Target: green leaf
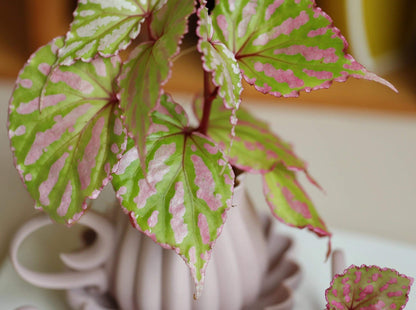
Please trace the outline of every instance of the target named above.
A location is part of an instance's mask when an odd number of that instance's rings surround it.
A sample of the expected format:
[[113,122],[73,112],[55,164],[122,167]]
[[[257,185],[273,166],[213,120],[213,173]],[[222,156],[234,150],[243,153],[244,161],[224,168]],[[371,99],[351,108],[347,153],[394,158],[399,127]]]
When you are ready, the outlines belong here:
[[[222,146],[224,150],[229,148],[232,141],[232,145],[229,154],[229,162],[240,169],[250,172],[266,172],[271,170],[278,163],[282,163],[288,169],[299,171],[306,171],[306,164],[296,156],[291,146],[276,135],[271,131],[266,123],[254,117],[245,109],[240,107],[236,114],[238,121],[237,126],[235,126],[235,137],[233,137],[232,130],[232,125],[227,121],[233,113],[223,107],[220,99],[216,98],[213,102],[210,117],[208,131],[209,136]],[[194,103],[194,109],[198,117],[201,118],[202,102],[199,97]]]
[[60,63],[70,65],[74,60],[81,59],[84,61],[89,61],[98,53],[104,57],[108,57],[117,54],[118,51],[126,48],[134,38],[138,36],[141,24],[150,14],[161,7],[168,0],[145,0],[141,1],[131,0],[79,0],[77,8],[74,13],[74,20],[71,25],[70,31],[67,34],[64,47],[59,52]]
[[330,287],[326,290],[327,310],[358,310],[381,309],[395,309],[399,310],[404,308],[408,301],[411,286],[413,282],[413,278],[400,274],[396,270],[385,268],[380,268],[376,266],[367,266],[363,265],[360,267],[352,266],[345,270],[343,274],[335,276]]
[[121,106],[124,111],[126,116],[125,121],[128,131],[133,137],[139,150],[139,156],[143,162],[146,138],[150,122],[150,113],[157,103],[162,91],[162,86],[166,83],[170,76],[172,62],[170,61],[179,51],[179,45],[184,34],[187,30],[187,18],[194,10],[194,0],[169,0],[167,4],[154,14],[150,27],[154,40],[140,45],[132,52],[127,62],[123,65],[122,72],[119,83],[121,90],[120,94],[121,102]]
[[240,95],[242,91],[241,76],[239,66],[232,52],[221,42],[213,40],[214,32],[211,18],[208,14],[207,8],[203,6],[198,11],[199,19],[197,31],[198,37],[199,35],[198,49],[202,54],[202,58],[204,70],[208,72],[212,72],[212,83],[219,88],[218,93],[223,100],[224,105],[229,109],[237,109],[240,103]]
[[[116,57],[107,59],[97,58],[90,63],[77,62],[71,67],[64,66],[55,68],[50,74],[51,67],[57,59],[56,52],[63,44],[63,40],[60,38],[50,44],[39,49],[30,59],[21,72],[10,103],[9,128],[9,135],[17,169],[29,192],[36,202],[36,206],[45,210],[56,221],[70,224],[81,216],[87,207],[87,198],[95,199],[103,188],[109,181],[110,173],[116,166],[125,146],[125,134],[120,116],[122,116],[115,97],[116,90],[114,81],[120,69],[120,60]],[[38,109],[41,92],[48,78],[42,112]]]
[[347,45],[345,39],[332,24],[332,20],[317,6],[313,0],[284,0],[264,1],[243,0],[239,1],[219,1],[213,11],[212,16],[214,31],[214,39],[224,43],[235,55],[246,81],[254,86],[259,91],[277,96],[293,97],[298,95],[299,91],[303,90],[308,92],[315,89],[328,88],[333,81],[345,81],[348,76],[378,81],[390,87],[395,90],[391,84],[368,71],[345,52]]
[[266,200],[271,209],[273,215],[278,219],[290,226],[301,228],[305,227],[317,234],[319,236],[332,236],[317,212],[312,202],[297,180],[294,172],[290,171],[279,163],[272,171],[268,172],[263,175],[263,183]]
[[119,169],[114,175],[113,184],[122,206],[137,229],[143,232],[165,248],[174,249],[185,261],[190,269],[196,285],[196,297],[201,293],[208,261],[211,255],[212,247],[220,232],[225,220],[226,212],[231,205],[234,176],[230,165],[226,163],[223,154],[210,139],[188,128],[188,119],[183,109],[172,101],[167,95],[163,95],[157,108],[152,114],[152,123],[147,141],[147,154],[145,163],[147,179],[144,175],[140,166],[138,154],[132,139],[129,140],[127,151],[121,159]]
[[[232,140],[228,161],[234,166],[244,171],[263,174],[263,185],[266,198],[274,216],[288,225],[302,228],[307,227],[320,236],[330,236],[328,230],[316,211],[313,204],[296,179],[295,171],[303,171],[312,183],[319,187],[307,171],[305,163],[297,157],[290,145],[281,139],[271,131],[266,123],[254,117],[246,110],[240,107],[236,114],[238,121],[235,131],[235,137],[231,134],[232,126],[228,121],[231,112],[222,106],[221,100],[217,98],[213,103],[208,130],[208,135],[224,149],[228,149]],[[201,118],[201,100],[197,99],[194,103],[194,107],[197,117]]]

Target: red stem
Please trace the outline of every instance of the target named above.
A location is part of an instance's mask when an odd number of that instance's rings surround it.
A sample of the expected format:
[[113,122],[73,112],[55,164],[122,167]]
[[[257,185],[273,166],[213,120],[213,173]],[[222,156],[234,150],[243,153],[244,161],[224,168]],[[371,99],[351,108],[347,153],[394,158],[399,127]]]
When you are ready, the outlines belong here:
[[204,93],[203,112],[201,121],[197,131],[205,135],[207,134],[208,127],[210,114],[213,100],[215,99],[218,91],[218,87],[216,87],[212,92],[211,89],[211,79],[210,81],[211,76],[209,72],[204,72]]
[[155,40],[152,33],[151,29],[151,25],[153,17],[154,16],[150,13],[151,14],[147,15],[142,25],[142,29],[144,29],[145,30],[141,32],[141,37],[143,42],[153,41]]

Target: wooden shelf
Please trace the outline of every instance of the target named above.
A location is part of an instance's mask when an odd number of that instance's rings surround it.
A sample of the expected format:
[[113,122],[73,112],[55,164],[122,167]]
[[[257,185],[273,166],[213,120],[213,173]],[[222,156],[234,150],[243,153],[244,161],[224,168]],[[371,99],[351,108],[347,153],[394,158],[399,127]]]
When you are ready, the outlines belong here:
[[39,47],[47,43],[53,38],[66,33],[71,17],[71,0],[26,0],[24,1],[4,1],[0,15],[0,77],[9,78],[16,78],[19,71],[23,66],[29,56]]

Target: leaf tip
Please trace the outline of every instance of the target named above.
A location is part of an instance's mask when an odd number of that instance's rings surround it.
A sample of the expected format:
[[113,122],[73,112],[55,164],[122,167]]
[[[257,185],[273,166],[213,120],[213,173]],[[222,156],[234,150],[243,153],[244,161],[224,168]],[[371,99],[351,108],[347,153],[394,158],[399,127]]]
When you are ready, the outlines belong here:
[[200,282],[196,284],[195,289],[195,293],[193,294],[193,298],[194,300],[198,300],[201,297],[203,289],[203,282]]
[[377,82],[389,88],[393,91],[397,93],[399,93],[399,92],[395,86],[391,83],[385,79],[382,78],[373,72],[365,71],[365,75],[364,77],[365,79]]

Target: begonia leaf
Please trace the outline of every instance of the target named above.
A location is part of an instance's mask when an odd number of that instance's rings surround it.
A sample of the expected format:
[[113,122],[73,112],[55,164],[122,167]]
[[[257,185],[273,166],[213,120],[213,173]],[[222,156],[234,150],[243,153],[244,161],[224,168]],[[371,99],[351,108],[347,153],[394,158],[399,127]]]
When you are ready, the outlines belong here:
[[[254,117],[245,109],[240,107],[236,114],[238,121],[237,126],[235,126],[235,137],[232,137],[232,125],[226,120],[231,117],[232,112],[224,108],[220,99],[216,98],[212,104],[208,130],[208,135],[216,141],[224,150],[229,148],[232,140],[232,145],[229,155],[229,162],[240,169],[249,172],[264,172],[269,171],[274,167],[276,163],[282,163],[288,169],[299,171],[301,170],[306,171],[306,164],[296,156],[291,146],[271,131],[266,123],[261,120]],[[198,117],[201,118],[202,103],[201,99],[197,98],[194,103],[194,110]]]
[[255,86],[257,90],[277,96],[293,97],[298,95],[300,90],[309,91],[322,88],[328,88],[333,81],[345,81],[348,76],[378,81],[394,89],[392,85],[374,74],[369,72],[345,52],[347,47],[345,39],[333,25],[329,16],[317,7],[314,0],[281,0],[267,1],[241,0],[239,1],[219,1],[212,13],[214,32],[214,39],[223,43],[234,53],[244,77],[247,82]]
[[343,274],[335,276],[330,287],[326,290],[327,310],[347,310],[394,309],[399,310],[403,309],[407,303],[411,286],[413,282],[412,278],[401,274],[393,269],[383,268],[383,269],[376,266],[367,266],[363,265],[360,267],[356,266],[352,266],[345,270]]
[[[232,113],[223,107],[221,100],[217,98],[213,103],[207,134],[224,149],[228,149],[232,141],[228,161],[234,166],[244,171],[264,174],[263,185],[266,199],[274,216],[288,225],[302,228],[307,227],[320,236],[329,236],[330,234],[317,212],[313,204],[296,179],[295,171],[304,171],[311,182],[316,183],[308,174],[305,163],[297,157],[291,146],[272,132],[266,123],[252,116],[248,111],[241,107],[236,113],[238,121],[235,131],[235,137],[232,139],[231,129],[232,125],[227,120]],[[194,103],[195,114],[200,118],[201,101],[198,97]]]
[[273,170],[263,175],[263,184],[265,197],[273,215],[281,221],[291,226],[302,228],[307,228],[322,237],[331,235],[322,219],[321,219],[312,202],[297,179],[295,173],[289,170],[281,164],[277,164]]
[[187,30],[187,18],[194,10],[194,0],[169,0],[167,4],[154,14],[150,28],[153,39],[138,46],[130,55],[129,59],[123,66],[119,84],[121,88],[120,99],[121,108],[125,111],[125,123],[129,132],[135,141],[139,151],[139,156],[143,162],[145,146],[145,142],[150,122],[150,113],[157,103],[162,91],[162,86],[166,83],[170,76],[171,66],[171,60],[179,51],[179,45],[184,34]]
[[[125,146],[126,137],[121,120],[121,111],[115,98],[115,79],[120,69],[120,62],[117,56],[106,59],[98,57],[90,63],[77,62],[71,67],[64,66],[56,68],[50,75],[50,71],[57,58],[57,51],[63,44],[63,39],[59,38],[50,44],[39,49],[30,59],[21,72],[10,103],[9,118],[9,135],[17,169],[29,192],[36,202],[37,207],[43,209],[56,221],[70,224],[83,214],[87,206],[86,198],[95,199],[103,188],[109,181],[110,173],[116,166]],[[49,83],[45,89],[44,106],[41,113],[38,108],[41,92],[49,74]]]
[[145,167],[148,174],[146,178],[140,167],[138,152],[133,140],[129,139],[127,151],[121,159],[119,169],[114,175],[113,184],[121,204],[134,226],[165,248],[175,250],[185,261],[190,269],[196,285],[196,297],[200,295],[204,281],[206,267],[215,241],[220,233],[225,220],[226,212],[231,205],[234,176],[230,165],[226,163],[223,154],[209,138],[189,129],[187,116],[181,106],[177,105],[167,95],[163,95],[157,107],[152,113],[152,123],[146,145],[147,149]]
[[118,51],[126,48],[133,39],[137,37],[140,31],[141,23],[150,15],[164,4],[168,0],[145,0],[141,1],[131,0],[79,0],[77,8],[74,13],[74,18],[69,31],[66,36],[65,45],[59,52],[59,63],[69,65],[75,60],[80,59],[84,61],[89,61],[98,53],[104,57],[108,57],[117,54]]
[[214,33],[211,16],[209,15],[206,7],[203,6],[198,10],[199,20],[197,31],[199,38],[198,49],[202,54],[202,58],[204,70],[208,72],[212,72],[212,83],[219,88],[218,94],[223,100],[224,105],[230,109],[238,108],[240,101],[240,95],[242,91],[241,76],[239,66],[232,52],[222,43],[213,39]]

